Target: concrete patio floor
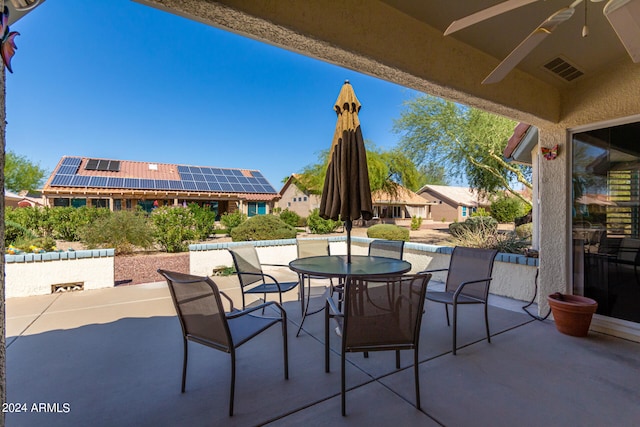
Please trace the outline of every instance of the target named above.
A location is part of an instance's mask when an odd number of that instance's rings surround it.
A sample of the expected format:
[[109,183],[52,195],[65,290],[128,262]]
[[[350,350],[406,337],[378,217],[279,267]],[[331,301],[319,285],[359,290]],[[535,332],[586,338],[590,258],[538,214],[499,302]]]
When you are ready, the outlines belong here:
[[[26,405],[27,413],[7,413],[6,426],[302,426],[325,425],[378,426],[439,425],[450,426],[637,426],[640,415],[640,344],[593,332],[585,339],[558,334],[552,321],[537,322],[520,310],[521,302],[511,303],[512,311],[499,298],[493,298],[489,314],[493,342],[483,340],[483,321],[481,307],[467,306],[460,309],[458,355],[451,355],[451,335],[441,306],[427,301],[423,322],[420,353],[421,412],[414,407],[412,352],[403,352],[401,369],[396,371],[393,352],[372,353],[367,360],[360,353],[347,356],[347,417],[340,415],[339,337],[331,333],[332,372],[324,373],[323,314],[308,317],[299,338],[294,337],[300,320],[300,308],[295,291],[290,292],[285,303],[289,317],[290,380],[283,379],[281,335],[278,328],[272,328],[239,349],[234,417],[228,418],[229,355],[191,343],[186,393],[180,393],[182,346],[180,327],[165,283],[156,283],[109,289],[13,299],[7,300],[7,402]],[[241,301],[237,281],[233,278],[214,278],[235,301]],[[32,411],[34,402],[43,412]]]

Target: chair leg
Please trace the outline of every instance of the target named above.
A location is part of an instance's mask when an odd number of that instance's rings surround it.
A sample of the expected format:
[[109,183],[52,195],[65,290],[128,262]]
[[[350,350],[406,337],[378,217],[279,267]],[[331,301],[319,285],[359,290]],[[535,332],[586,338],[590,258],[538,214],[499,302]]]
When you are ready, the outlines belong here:
[[421,408],[420,393],[419,376],[418,353],[418,348],[417,345],[414,349],[414,374],[416,397],[416,407],[419,411]]
[[400,369],[400,351],[398,350],[396,350],[396,369]]
[[456,355],[456,345],[457,325],[457,305],[454,301],[453,306],[453,335],[452,339],[453,343],[453,352],[452,350],[453,355]]
[[234,404],[235,382],[236,366],[235,355],[235,351],[233,348],[230,353],[231,357],[231,384],[230,391],[229,412],[229,416],[233,416]]
[[289,379],[288,364],[288,341],[287,326],[286,313],[281,313],[283,314],[282,325],[283,340],[284,360],[284,373],[285,379]]
[[183,340],[183,364],[182,377],[181,392],[183,393],[185,392],[186,376],[187,371],[188,351],[188,342],[184,337]]
[[450,321],[448,308],[448,304],[444,304],[446,315],[447,322],[447,326],[450,326]]
[[486,329],[487,339],[489,343],[491,342],[491,338],[489,329],[488,314],[488,305],[485,301],[484,305],[484,309],[485,323]]
[[329,334],[329,328],[330,318],[329,314],[330,310],[329,303],[325,301],[325,372],[328,373],[330,372],[330,363]]
[[345,363],[345,353],[343,348],[341,356],[341,404],[342,416],[346,416],[346,386]]

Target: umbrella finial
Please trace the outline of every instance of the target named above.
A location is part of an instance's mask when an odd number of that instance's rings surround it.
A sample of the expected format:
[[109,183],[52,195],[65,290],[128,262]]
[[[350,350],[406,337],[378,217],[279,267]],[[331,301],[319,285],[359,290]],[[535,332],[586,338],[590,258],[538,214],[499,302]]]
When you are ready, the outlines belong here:
[[345,79],[344,84],[350,84],[350,81],[347,79]]

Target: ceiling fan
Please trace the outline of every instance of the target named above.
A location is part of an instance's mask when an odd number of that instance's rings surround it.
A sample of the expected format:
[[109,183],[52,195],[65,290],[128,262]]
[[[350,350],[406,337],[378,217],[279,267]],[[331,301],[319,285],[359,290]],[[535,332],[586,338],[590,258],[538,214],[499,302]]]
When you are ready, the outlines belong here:
[[[576,0],[567,7],[560,9],[545,20],[524,40],[483,80],[482,84],[498,83],[529,54],[543,40],[554,31],[557,26],[571,18],[577,8],[583,1],[600,2],[604,0]],[[640,62],[640,0],[609,0],[603,9],[603,13],[609,21],[634,63]],[[508,0],[480,11],[451,23],[444,33],[445,36],[475,24],[540,0]],[[585,38],[588,34],[588,29],[585,22],[582,34]]]

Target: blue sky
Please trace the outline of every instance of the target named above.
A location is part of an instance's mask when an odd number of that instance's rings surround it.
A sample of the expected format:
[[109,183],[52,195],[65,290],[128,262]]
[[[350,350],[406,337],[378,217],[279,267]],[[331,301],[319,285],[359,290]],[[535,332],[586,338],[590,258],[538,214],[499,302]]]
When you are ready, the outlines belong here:
[[13,74],[7,73],[7,149],[24,156],[51,172],[63,155],[237,168],[259,169],[278,190],[283,178],[317,160],[319,152],[330,147],[336,120],[333,104],[345,79],[350,80],[363,106],[360,117],[364,138],[387,150],[396,145],[399,136],[392,132],[393,120],[399,118],[403,102],[417,95],[415,91],[192,21],[127,0],[48,0],[10,28],[22,34],[15,39],[18,49],[12,61]]

